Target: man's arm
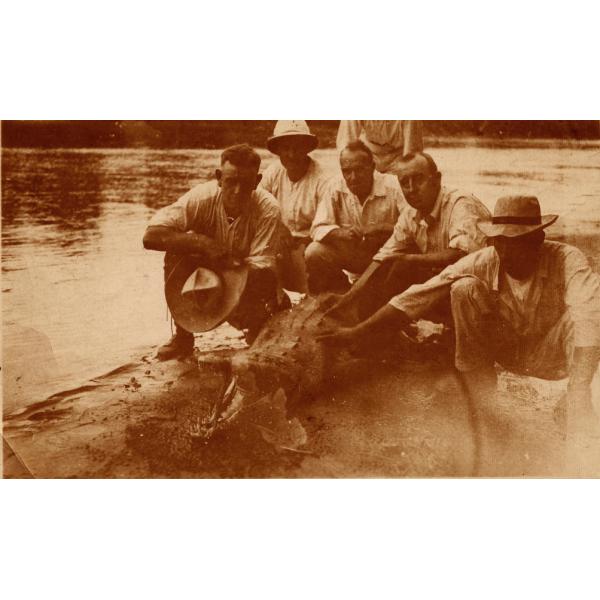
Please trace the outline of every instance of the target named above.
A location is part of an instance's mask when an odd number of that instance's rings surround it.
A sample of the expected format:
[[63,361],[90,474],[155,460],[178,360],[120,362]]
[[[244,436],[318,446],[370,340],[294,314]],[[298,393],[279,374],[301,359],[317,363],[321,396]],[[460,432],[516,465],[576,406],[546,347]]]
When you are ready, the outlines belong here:
[[226,248],[214,240],[205,235],[197,233],[191,232],[184,233],[166,226],[151,226],[147,228],[143,238],[143,244],[145,249],[167,252],[184,255],[192,255],[201,257],[213,264],[223,264],[229,258],[229,254]]
[[[454,249],[447,250],[429,254],[403,253],[388,256],[384,261],[401,262],[408,268],[412,266],[427,268],[444,268],[454,263],[467,254],[463,251]],[[356,300],[362,295],[365,288],[371,277],[379,267],[383,261],[372,261],[368,268],[364,271],[360,277],[352,286],[326,313],[332,315]]]
[[340,228],[338,211],[337,207],[341,202],[334,184],[332,182],[318,204],[311,228],[311,236],[314,241],[321,242],[326,240],[330,242],[338,240],[341,241],[350,241],[359,236],[347,228]]
[[442,251],[423,254],[406,254],[399,260],[403,260],[413,265],[421,267],[444,268],[449,265],[454,263],[467,254],[467,253],[459,249],[450,248]]
[[411,319],[402,311],[395,308],[388,303],[366,320],[353,327],[343,327],[325,328],[321,334],[316,337],[317,341],[321,341],[327,343],[341,345],[346,345],[363,340],[370,337],[389,330],[391,328],[400,329],[404,329],[411,323]]
[[403,122],[403,133],[404,143],[403,154],[405,155],[410,153],[421,152],[423,149],[423,130],[422,121],[407,120]]
[[285,228],[281,220],[279,209],[275,206],[265,207],[258,219],[254,236],[251,242],[248,256],[245,260],[246,264],[252,269],[269,269],[274,270],[276,265],[276,257],[281,245]]

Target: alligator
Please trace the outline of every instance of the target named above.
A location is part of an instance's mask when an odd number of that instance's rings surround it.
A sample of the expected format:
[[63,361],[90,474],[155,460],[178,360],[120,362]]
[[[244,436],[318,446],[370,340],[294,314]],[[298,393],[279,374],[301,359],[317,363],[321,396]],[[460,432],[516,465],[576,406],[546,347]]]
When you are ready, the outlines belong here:
[[[414,360],[417,356],[422,360],[426,346],[430,360],[432,343],[439,347],[439,330],[423,333],[423,328],[419,330],[418,340],[399,335],[390,353],[378,348],[376,341],[370,348],[370,356],[366,357],[355,349],[340,350],[316,341],[320,326],[329,319],[325,311],[335,298],[331,297],[306,297],[298,304],[273,316],[265,325],[249,348],[238,352],[228,359],[202,356],[199,360],[203,368],[209,366],[221,372],[227,384],[224,392],[215,401],[208,414],[195,417],[190,424],[190,436],[208,441],[217,430],[226,426],[243,411],[259,402],[274,402],[284,407],[287,412],[293,414],[295,407],[310,400],[330,386],[342,381],[346,385],[374,367],[382,371],[399,360]],[[424,346],[420,344],[426,337],[431,343]],[[297,427],[297,422],[292,419],[290,423]]]

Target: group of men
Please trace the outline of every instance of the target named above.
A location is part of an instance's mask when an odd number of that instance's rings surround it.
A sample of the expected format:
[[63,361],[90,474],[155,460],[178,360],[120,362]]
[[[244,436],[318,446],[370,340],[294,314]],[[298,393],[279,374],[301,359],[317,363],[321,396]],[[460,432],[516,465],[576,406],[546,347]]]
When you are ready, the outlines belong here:
[[[259,155],[246,144],[225,149],[214,181],[198,185],[173,204],[156,212],[144,235],[144,247],[165,252],[165,280],[184,263],[189,275],[198,265],[218,273],[243,265],[247,272],[243,292],[227,320],[252,340],[269,317],[290,304],[284,289],[318,295],[331,291],[338,294],[328,312],[331,319],[319,338],[326,344],[360,346],[388,332],[407,330],[415,319],[436,314],[448,319],[455,337],[455,365],[474,399],[488,397],[495,387],[495,361],[511,371],[551,379],[569,376],[570,412],[585,420],[595,420],[589,388],[600,358],[600,278],[592,271],[584,255],[572,246],[545,240],[544,230],[557,216],[543,216],[535,197],[513,196],[498,199],[493,216],[474,195],[442,186],[442,176],[430,154],[424,153],[420,121],[342,121],[337,136],[340,173],[331,177],[310,154],[319,144],[304,121],[278,121],[266,147],[279,158],[261,176]],[[185,356],[193,351],[194,336],[175,320],[176,332],[171,341],[159,349],[159,359]]]

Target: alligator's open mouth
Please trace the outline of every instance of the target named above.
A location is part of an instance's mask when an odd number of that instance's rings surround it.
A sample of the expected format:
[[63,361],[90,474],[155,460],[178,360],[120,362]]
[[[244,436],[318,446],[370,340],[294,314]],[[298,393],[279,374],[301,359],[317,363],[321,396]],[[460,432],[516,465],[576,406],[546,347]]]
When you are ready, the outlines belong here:
[[254,375],[249,371],[238,373],[232,373],[229,364],[226,369],[221,365],[225,383],[221,389],[222,391],[216,395],[216,399],[209,411],[202,417],[197,417],[190,423],[189,430],[190,436],[197,439],[202,439],[207,442],[222,425],[235,419],[238,414],[257,396],[258,390],[256,386]]

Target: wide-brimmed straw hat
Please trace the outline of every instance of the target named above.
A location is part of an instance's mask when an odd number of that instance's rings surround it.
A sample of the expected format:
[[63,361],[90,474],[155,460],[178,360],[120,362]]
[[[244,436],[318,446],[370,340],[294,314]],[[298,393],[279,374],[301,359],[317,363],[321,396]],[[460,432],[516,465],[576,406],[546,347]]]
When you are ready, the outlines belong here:
[[211,330],[225,321],[238,304],[246,285],[248,270],[246,266],[242,266],[217,272],[197,265],[192,259],[183,258],[170,272],[165,284],[165,294],[168,306],[176,324],[191,332],[201,332]]
[[512,237],[520,236],[549,226],[557,220],[558,215],[542,215],[538,199],[532,196],[508,196],[497,199],[492,220],[483,220],[478,222],[479,229],[488,237],[495,237],[499,236]]
[[294,138],[298,140],[302,140],[305,145],[307,153],[313,150],[318,146],[318,139],[315,135],[311,134],[306,121],[302,120],[278,120],[274,130],[273,136],[268,139],[267,143],[267,147],[272,153],[277,154],[279,142],[283,139],[288,138]]

